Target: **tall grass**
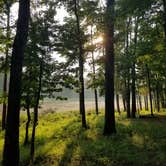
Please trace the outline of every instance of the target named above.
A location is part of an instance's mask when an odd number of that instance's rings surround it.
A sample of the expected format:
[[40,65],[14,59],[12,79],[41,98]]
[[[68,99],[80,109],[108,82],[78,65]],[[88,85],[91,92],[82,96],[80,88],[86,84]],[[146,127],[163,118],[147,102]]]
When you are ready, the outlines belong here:
[[[166,116],[165,112],[160,113],[160,117],[153,118],[133,119],[126,119],[125,114],[120,115],[116,114],[116,118],[117,134],[110,137],[106,137],[102,136],[104,120],[103,111],[97,117],[92,110],[87,113],[87,118],[89,129],[85,130],[81,128],[81,119],[79,113],[75,111],[64,113],[49,113],[40,115],[36,133],[35,152],[35,165],[40,166],[54,166],[58,165],[62,166],[66,166],[70,165],[75,166],[79,165],[86,166],[104,166],[102,165],[111,166],[150,166],[164,166],[166,162],[166,155],[165,151],[166,147],[166,130],[165,128]],[[23,146],[25,132],[26,116],[22,114],[20,126],[20,145],[21,157],[20,162],[22,166],[27,166],[29,162],[29,146]],[[2,153],[4,132],[0,131],[0,153]],[[29,130],[31,134],[32,123]],[[148,112],[143,112],[140,114],[145,114]],[[0,160],[3,160],[1,155]]]

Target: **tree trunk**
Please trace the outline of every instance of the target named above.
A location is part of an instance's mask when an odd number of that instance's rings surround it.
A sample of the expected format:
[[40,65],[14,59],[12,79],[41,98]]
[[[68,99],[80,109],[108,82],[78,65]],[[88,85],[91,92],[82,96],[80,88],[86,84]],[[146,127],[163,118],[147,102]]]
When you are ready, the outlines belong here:
[[136,103],[138,115],[140,115],[140,111],[139,102],[139,96],[137,96],[136,99]]
[[154,92],[153,90],[153,95],[154,95],[153,99],[154,107],[155,109],[153,110],[158,110],[157,97],[157,93],[156,95],[157,91],[156,93],[157,90],[155,90]]
[[24,145],[27,145],[29,141],[29,125],[31,120],[30,111],[30,106],[28,105],[30,105],[29,101],[29,97],[27,94],[27,102],[26,100],[27,106],[26,105],[27,109],[26,107],[27,113],[27,117],[26,128],[25,132],[26,130],[25,134]]
[[5,128],[6,122],[6,114],[7,106],[6,102],[7,96],[7,75],[8,65],[9,49],[9,45],[8,41],[10,37],[10,3],[9,5],[6,1],[7,15],[7,24],[6,39],[7,39],[6,47],[5,66],[4,73],[3,88],[3,96],[4,100],[3,102],[2,117],[2,130],[6,129]]
[[85,110],[85,106],[84,89],[84,56],[83,47],[81,33],[80,26],[80,22],[78,12],[78,8],[79,4],[78,4],[77,0],[74,0],[74,11],[76,19],[77,27],[77,33],[79,45],[79,78],[80,88],[79,92],[80,102],[80,112],[82,116],[82,126],[83,128],[87,128],[86,119]]
[[119,94],[116,94],[116,100],[117,106],[117,110],[120,115],[121,112],[120,111],[119,98]]
[[124,95],[123,95],[122,99],[124,110],[125,112],[126,110],[126,101]]
[[38,108],[37,110],[35,106],[34,111],[34,119],[32,131],[31,142],[30,154],[31,160],[31,165],[34,161],[34,157],[35,149],[35,137],[36,131],[37,121],[36,120]]
[[146,96],[144,96],[144,107],[146,111],[147,109],[147,105]]
[[[127,118],[130,118],[130,66],[128,66],[127,70],[127,74],[126,89],[126,104],[127,114]],[[128,58],[129,54],[129,49],[128,51],[129,43],[129,27],[131,22],[131,18],[129,18],[128,22],[127,20],[126,33],[126,58]]]
[[132,72],[132,118],[135,118],[136,117],[135,113],[136,115],[136,84],[135,86],[136,78],[136,68],[135,70],[136,62],[136,57],[137,41],[138,25],[138,18],[135,18],[135,23],[134,36],[135,34],[134,39],[134,50],[133,57]]
[[103,134],[106,135],[110,135],[114,133],[116,133],[115,122],[114,100],[114,0],[107,0],[106,18],[108,18],[105,21],[106,26],[105,29],[105,48],[106,52],[105,57],[105,119],[104,130]]
[[[96,75],[95,62],[94,56],[94,52],[92,49],[92,62],[93,76],[93,80],[94,84],[96,80]],[[94,90],[95,102],[96,110],[96,114],[97,116],[99,112],[98,105],[98,96],[96,87],[94,85]],[[93,38],[92,25],[91,28],[91,44],[93,47]]]
[[149,69],[147,64],[146,63],[147,75],[148,86],[149,92],[150,106],[151,112],[151,116],[153,116],[153,111],[152,98],[152,94],[151,85],[150,74]]
[[164,8],[163,17],[163,21],[164,23],[163,24],[165,37],[165,43],[166,41],[166,0],[163,0],[163,10]]
[[27,111],[27,118],[26,129],[25,136],[24,145],[27,145],[29,141],[29,126],[31,119],[30,114],[30,110],[28,106]]
[[36,100],[34,108],[34,116],[33,127],[32,131],[31,144],[30,154],[31,158],[31,162],[33,163],[34,161],[35,145],[35,141],[36,127],[38,123],[38,110],[40,97],[42,85],[43,68],[43,56],[40,60],[40,66],[39,79],[39,83],[36,95]]
[[98,102],[98,98],[97,89],[94,89],[95,101],[96,111],[96,115],[100,114],[99,113]]
[[130,80],[129,75],[127,81],[127,86],[126,99],[126,105],[127,109],[126,107],[127,111],[127,118],[130,118],[131,114],[130,116]]
[[136,78],[135,80],[136,75],[135,70],[135,62],[133,63],[132,72],[132,118],[135,118],[136,117],[135,113],[136,115],[136,88],[135,84]]
[[142,110],[142,99],[140,94],[138,97],[139,102],[140,110]]
[[166,108],[166,99],[164,95],[164,90],[162,90],[161,97],[161,104],[162,108]]
[[11,61],[10,78],[9,90],[8,101],[8,106],[7,119],[6,128],[5,139],[3,157],[3,166],[18,166],[19,164],[19,120],[20,108],[21,88],[21,84],[22,66],[24,54],[24,50],[26,45],[28,32],[28,26],[30,11],[30,1],[28,0],[21,0],[23,1],[19,1],[19,13],[17,25],[17,29],[15,39],[13,45],[12,57]]

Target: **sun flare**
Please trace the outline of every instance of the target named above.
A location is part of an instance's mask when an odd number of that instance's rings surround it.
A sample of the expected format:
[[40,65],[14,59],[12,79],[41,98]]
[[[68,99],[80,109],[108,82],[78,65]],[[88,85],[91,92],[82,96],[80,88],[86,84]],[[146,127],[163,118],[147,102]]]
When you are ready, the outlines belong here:
[[104,37],[100,36],[95,39],[94,40],[94,44],[102,43],[103,42],[103,38]]

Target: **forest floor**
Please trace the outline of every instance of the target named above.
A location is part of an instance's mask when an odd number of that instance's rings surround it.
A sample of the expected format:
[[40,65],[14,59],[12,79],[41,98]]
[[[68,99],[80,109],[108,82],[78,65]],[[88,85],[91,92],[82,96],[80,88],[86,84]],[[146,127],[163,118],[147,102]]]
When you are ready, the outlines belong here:
[[[35,153],[35,165],[38,166],[165,166],[166,160],[166,112],[156,113],[154,118],[149,118],[149,116],[143,116],[143,118],[131,119],[126,119],[125,112],[120,115],[116,114],[116,122],[117,134],[113,135],[110,137],[106,137],[102,135],[104,122],[104,116],[103,111],[97,117],[92,110],[87,113],[87,121],[90,128],[86,130],[81,128],[81,119],[79,113],[75,111],[71,112],[39,114],[39,122],[36,130]],[[26,116],[21,114],[20,133],[20,154],[21,166],[29,166],[29,154],[30,146],[23,146],[25,132]],[[0,154],[2,154],[3,145],[4,132],[0,131]],[[144,115],[149,113],[144,111],[140,113]],[[2,155],[0,157],[0,162],[2,159]],[[30,134],[32,127],[31,123]]]

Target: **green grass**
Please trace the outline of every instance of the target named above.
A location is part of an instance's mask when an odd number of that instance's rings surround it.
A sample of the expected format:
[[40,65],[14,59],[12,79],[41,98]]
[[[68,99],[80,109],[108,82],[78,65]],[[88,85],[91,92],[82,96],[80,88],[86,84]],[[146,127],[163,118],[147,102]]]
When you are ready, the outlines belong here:
[[[81,128],[81,119],[78,112],[55,113],[45,114],[41,114],[39,118],[39,123],[36,130],[35,155],[35,166],[80,166],[129,166],[164,166],[166,162],[166,130],[165,126],[166,122],[166,112],[162,112],[158,118],[147,118],[131,120],[125,118],[125,114],[120,115],[116,115],[117,134],[110,137],[105,137],[102,135],[104,122],[103,112],[97,116],[96,116],[93,111],[87,113],[87,119],[90,129],[86,130]],[[29,165],[29,146],[24,147],[23,144],[25,129],[26,117],[22,114],[20,129],[20,142],[21,166]],[[4,132],[0,132],[0,153],[2,152]],[[2,160],[2,156],[0,156],[0,160]],[[141,113],[146,115],[146,112]],[[30,132],[31,134],[31,127]]]

